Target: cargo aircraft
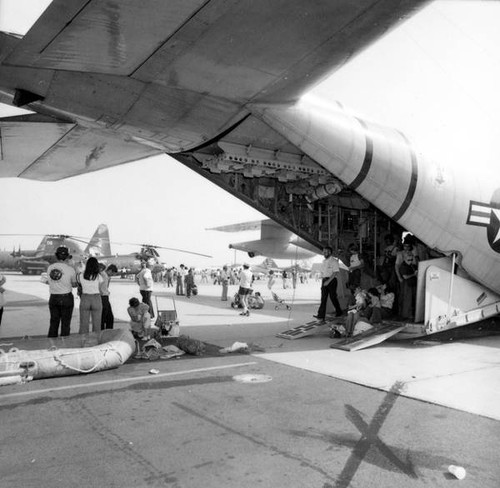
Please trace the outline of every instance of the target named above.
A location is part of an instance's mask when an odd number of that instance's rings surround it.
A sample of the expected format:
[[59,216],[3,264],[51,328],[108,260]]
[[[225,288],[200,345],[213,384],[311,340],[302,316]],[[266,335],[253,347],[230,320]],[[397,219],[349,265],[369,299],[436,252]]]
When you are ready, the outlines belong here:
[[[417,151],[407,135],[354,114],[331,96],[316,100],[304,96],[317,84],[343,68],[359,54],[433,2],[422,0],[286,0],[222,0],[162,1],[54,0],[25,35],[0,33],[0,102],[28,109],[34,113],[0,119],[0,176],[54,181],[165,153],[260,211],[319,250],[324,242],[333,243],[341,236],[339,229],[352,223],[352,216],[376,215],[375,228],[389,223],[402,227],[447,257],[421,264],[416,332],[427,334],[498,315],[500,302],[500,181],[498,175],[477,174],[472,164],[467,172]],[[477,1],[478,9],[492,2]]]
[[11,251],[0,251],[0,270],[20,271],[20,260],[25,257],[32,257],[36,254],[36,250],[21,250],[21,247],[19,246],[16,252],[15,248]]

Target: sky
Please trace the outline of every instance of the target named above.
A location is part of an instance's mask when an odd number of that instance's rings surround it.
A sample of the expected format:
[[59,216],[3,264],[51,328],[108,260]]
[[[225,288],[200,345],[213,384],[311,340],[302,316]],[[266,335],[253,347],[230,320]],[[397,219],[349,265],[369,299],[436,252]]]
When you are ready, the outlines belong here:
[[[443,0],[435,2],[359,55],[313,90],[308,96],[323,97],[337,100],[354,113],[367,119],[403,130],[417,148],[443,164],[481,166],[485,172],[497,169],[496,148],[500,135],[500,57],[498,53],[500,42],[500,2]],[[0,233],[59,233],[90,237],[100,222],[108,225],[112,242],[147,243],[211,254],[212,259],[161,251],[163,261],[173,265],[184,264],[199,267],[219,266],[225,263],[243,262],[260,263],[263,257],[249,259],[246,254],[229,250],[228,243],[258,238],[256,233],[231,234],[205,230],[211,227],[264,218],[261,214],[166,155],[52,183],[36,182],[18,179],[0,179]],[[33,0],[0,0],[0,30],[24,33],[36,18]],[[0,237],[0,249],[9,249],[20,244],[27,249],[37,247],[40,237]],[[128,252],[136,250],[135,246],[112,245],[113,252]],[[0,116],[13,115],[13,108],[0,105]],[[36,5],[42,8],[50,2],[37,1]]]

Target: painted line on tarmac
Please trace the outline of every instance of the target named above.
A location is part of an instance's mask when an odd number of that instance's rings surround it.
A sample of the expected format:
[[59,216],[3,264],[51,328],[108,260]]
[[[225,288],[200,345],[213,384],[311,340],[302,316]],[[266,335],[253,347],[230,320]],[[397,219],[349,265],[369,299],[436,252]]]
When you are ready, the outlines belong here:
[[81,388],[100,386],[112,384],[113,385],[121,383],[148,380],[154,380],[167,377],[193,373],[213,371],[248,366],[257,364],[257,362],[247,362],[228,365],[185,370],[176,372],[162,373],[153,375],[149,374],[148,375],[129,378],[116,379],[98,382],[88,383],[77,385],[73,385],[50,388],[13,393],[0,396],[0,401],[6,399],[26,396],[36,394],[41,394]]

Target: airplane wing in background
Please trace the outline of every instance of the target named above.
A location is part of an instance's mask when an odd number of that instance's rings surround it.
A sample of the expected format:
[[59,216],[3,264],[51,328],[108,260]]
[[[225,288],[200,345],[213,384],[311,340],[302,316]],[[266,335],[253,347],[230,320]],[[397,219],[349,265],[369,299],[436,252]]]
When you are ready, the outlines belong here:
[[212,230],[224,232],[235,232],[254,231],[261,230],[263,220],[252,221],[248,222],[232,224],[205,229],[208,230]]

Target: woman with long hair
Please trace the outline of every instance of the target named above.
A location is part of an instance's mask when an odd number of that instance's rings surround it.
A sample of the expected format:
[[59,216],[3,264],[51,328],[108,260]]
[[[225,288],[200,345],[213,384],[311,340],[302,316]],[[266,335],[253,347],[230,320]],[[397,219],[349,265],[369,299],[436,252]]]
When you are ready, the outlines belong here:
[[89,334],[89,329],[90,317],[92,317],[92,332],[99,332],[101,329],[102,302],[100,291],[101,284],[103,283],[103,278],[100,273],[99,264],[95,257],[90,257],[87,261],[84,272],[77,275],[77,281],[80,288],[81,286],[80,317],[80,325],[79,334]]

